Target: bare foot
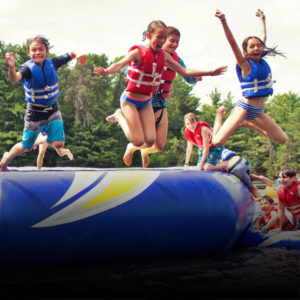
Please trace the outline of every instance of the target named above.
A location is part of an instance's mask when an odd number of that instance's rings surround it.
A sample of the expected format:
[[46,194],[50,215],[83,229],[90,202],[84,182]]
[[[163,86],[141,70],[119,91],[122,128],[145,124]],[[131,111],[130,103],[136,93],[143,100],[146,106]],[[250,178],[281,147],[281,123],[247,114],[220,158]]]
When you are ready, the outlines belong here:
[[143,167],[143,168],[147,168],[148,167],[150,163],[150,159],[148,155],[144,153],[146,152],[143,150],[141,150],[142,163]]
[[69,149],[64,149],[66,150],[66,154],[70,160],[73,160],[74,157],[72,153]]
[[226,113],[226,108],[223,106],[219,107],[217,110],[217,114],[221,114],[223,117]]
[[120,114],[122,114],[121,109],[118,109],[114,112],[115,113],[106,117],[106,121],[111,122],[118,122],[118,117],[119,119]]
[[5,152],[3,155],[3,156],[0,162],[0,171],[5,172],[9,171],[8,170],[7,167],[6,163],[7,165],[6,159],[8,156],[9,152]]
[[128,144],[125,151],[123,158],[123,160],[126,166],[130,166],[131,165],[134,152],[132,150],[130,146],[130,144]]

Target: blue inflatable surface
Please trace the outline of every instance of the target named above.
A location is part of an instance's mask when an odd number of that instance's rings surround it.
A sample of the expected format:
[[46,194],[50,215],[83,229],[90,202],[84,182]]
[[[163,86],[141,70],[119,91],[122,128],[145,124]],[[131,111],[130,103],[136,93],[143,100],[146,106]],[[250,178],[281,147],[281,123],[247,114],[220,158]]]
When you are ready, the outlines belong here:
[[18,170],[0,173],[0,198],[1,202],[0,221],[1,242],[0,247],[0,263],[37,262],[77,262],[108,259],[158,257],[217,252],[227,250],[235,244],[250,223],[254,214],[254,205],[250,198],[249,191],[235,176],[220,172],[201,172],[197,170],[184,170],[180,168],[168,169],[55,169],[40,171],[26,170]]

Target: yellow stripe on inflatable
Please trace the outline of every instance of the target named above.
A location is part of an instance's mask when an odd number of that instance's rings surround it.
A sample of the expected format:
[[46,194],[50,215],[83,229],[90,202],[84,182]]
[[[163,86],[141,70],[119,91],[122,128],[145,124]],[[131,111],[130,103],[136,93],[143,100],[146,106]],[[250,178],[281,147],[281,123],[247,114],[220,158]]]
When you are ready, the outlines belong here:
[[80,209],[84,209],[98,204],[109,200],[127,192],[135,187],[145,180],[148,175],[149,174],[144,174],[136,173],[132,172],[131,174],[126,172],[126,173],[121,172],[123,173],[116,174],[112,179],[112,180],[102,192],[96,197]]

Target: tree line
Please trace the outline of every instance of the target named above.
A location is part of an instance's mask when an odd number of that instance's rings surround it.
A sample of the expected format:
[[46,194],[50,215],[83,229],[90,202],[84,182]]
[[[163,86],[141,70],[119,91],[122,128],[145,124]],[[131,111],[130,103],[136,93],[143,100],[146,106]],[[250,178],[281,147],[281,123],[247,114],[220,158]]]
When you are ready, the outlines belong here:
[[[101,66],[107,67],[111,63],[105,54],[87,54],[87,64],[83,67],[78,65],[72,66],[66,65],[58,69],[60,94],[58,101],[63,117],[66,137],[66,146],[74,153],[74,161],[69,161],[66,157],[60,158],[53,149],[48,148],[43,165],[49,167],[62,166],[108,168],[126,167],[122,159],[125,148],[128,142],[121,129],[114,123],[106,122],[105,117],[113,112],[120,106],[119,101],[120,96],[126,85],[124,71],[103,78],[93,75],[94,66]],[[289,139],[285,144],[279,145],[251,130],[244,128],[239,128],[226,143],[226,147],[245,157],[250,161],[252,172],[274,178],[278,173],[280,167],[288,165],[300,170],[300,98],[298,94],[289,91],[283,94],[276,94],[268,100],[265,106],[265,112],[278,123],[288,135]],[[193,95],[193,86],[189,85],[178,75],[174,81],[171,96],[168,100],[168,111],[169,123],[168,140],[164,151],[150,155],[151,162],[149,167],[164,167],[183,166],[185,157],[186,141],[184,135],[184,115],[189,112],[195,112],[200,120],[207,121],[212,127],[218,106],[225,105],[229,114],[234,104],[233,97],[229,92],[224,98],[216,88],[209,94],[210,104],[203,104],[200,98]],[[23,130],[26,104],[24,100],[24,91],[21,83],[12,83],[7,75],[8,68],[3,57],[6,52],[14,52],[17,68],[28,59],[26,52],[26,45],[10,45],[0,41],[0,99],[1,103],[0,108],[1,117],[0,122],[0,156],[17,142],[21,141]],[[16,158],[12,161],[10,166],[32,166],[36,164],[37,151],[32,151]],[[136,152],[131,166],[141,166],[141,156]],[[196,148],[189,164],[196,164],[198,156]],[[117,57],[113,62],[121,58]],[[52,54],[48,57],[56,56]]]

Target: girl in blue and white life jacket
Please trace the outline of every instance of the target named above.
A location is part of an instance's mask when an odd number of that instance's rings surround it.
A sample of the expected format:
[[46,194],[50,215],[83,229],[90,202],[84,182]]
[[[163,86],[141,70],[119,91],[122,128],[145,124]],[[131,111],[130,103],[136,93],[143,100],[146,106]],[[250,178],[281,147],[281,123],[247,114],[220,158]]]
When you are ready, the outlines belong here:
[[[25,124],[23,134],[22,142],[14,145],[9,152],[5,152],[0,163],[0,171],[7,171],[7,167],[11,160],[22,153],[31,151],[35,144],[45,142],[42,140],[38,142],[36,140],[43,128],[46,128],[47,139],[47,143],[58,151],[64,147],[65,138],[62,117],[57,102],[59,95],[58,77],[56,70],[63,65],[76,58],[76,54],[74,52],[49,59],[47,56],[49,52],[49,43],[47,39],[41,36],[38,36],[28,41],[27,55],[31,58],[21,66],[19,71],[15,71],[15,61],[13,53],[6,53],[5,58],[8,68],[8,74],[11,81],[15,82],[22,81],[24,88],[27,105],[26,113],[24,118]],[[86,61],[86,56],[83,55],[77,58],[83,66]]]
[[165,65],[184,77],[212,75],[218,75],[224,73],[228,67],[222,67],[212,71],[202,71],[185,68],[173,59],[171,55],[163,50],[162,48],[167,38],[167,27],[161,20],[155,20],[150,23],[145,34],[148,41],[148,46],[136,45],[130,48],[126,56],[118,62],[111,65],[106,69],[99,67],[95,68],[94,73],[99,76],[104,77],[108,75],[116,73],[128,64],[127,81],[127,86],[120,99],[120,103],[121,109],[117,109],[114,113],[106,118],[106,121],[117,122],[123,130],[126,137],[133,146],[144,148],[152,147],[156,140],[155,118],[151,102],[153,94],[158,90]]
[[273,94],[271,69],[266,61],[262,57],[268,54],[271,55],[282,54],[273,49],[265,47],[266,34],[265,17],[262,11],[258,10],[256,14],[261,20],[263,36],[262,40],[255,36],[248,37],[243,42],[241,51],[226,21],[225,16],[221,11],[217,10],[215,16],[220,19],[227,39],[235,56],[237,62],[236,71],[242,89],[243,99],[238,101],[226,121],[222,124],[222,118],[225,113],[224,107],[220,108],[217,112],[214,125],[214,130],[213,143],[218,146],[224,145],[228,139],[238,127],[246,127],[257,131],[272,140],[280,144],[287,142],[287,136],[283,130],[270,117],[263,113],[265,102],[269,96]]

